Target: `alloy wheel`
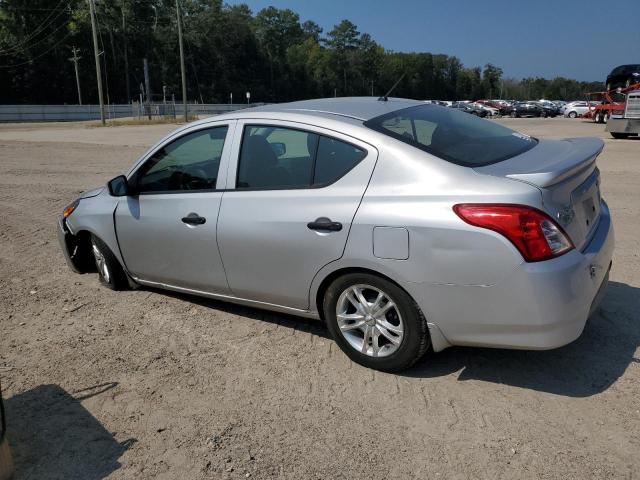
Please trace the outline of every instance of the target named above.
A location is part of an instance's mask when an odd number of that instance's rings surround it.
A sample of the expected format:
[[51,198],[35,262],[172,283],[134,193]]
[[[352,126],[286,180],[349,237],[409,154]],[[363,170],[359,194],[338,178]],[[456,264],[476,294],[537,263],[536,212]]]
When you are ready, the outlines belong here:
[[404,323],[398,307],[388,294],[378,288],[365,284],[351,285],[342,292],[337,301],[336,310],[337,324],[342,335],[353,349],[368,356],[375,357],[386,357],[397,351],[402,342],[404,334]]

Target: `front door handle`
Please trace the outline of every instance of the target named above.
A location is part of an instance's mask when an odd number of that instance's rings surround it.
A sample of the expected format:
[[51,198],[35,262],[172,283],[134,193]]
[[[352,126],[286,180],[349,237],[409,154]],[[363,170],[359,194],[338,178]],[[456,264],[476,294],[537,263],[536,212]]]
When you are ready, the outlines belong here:
[[328,218],[324,217],[320,217],[314,221],[307,224],[307,227],[312,230],[323,231],[328,231],[337,232],[342,230],[342,224],[339,222],[333,222]]
[[191,213],[181,219],[183,223],[191,225],[201,225],[206,223],[206,218],[200,216],[196,213]]

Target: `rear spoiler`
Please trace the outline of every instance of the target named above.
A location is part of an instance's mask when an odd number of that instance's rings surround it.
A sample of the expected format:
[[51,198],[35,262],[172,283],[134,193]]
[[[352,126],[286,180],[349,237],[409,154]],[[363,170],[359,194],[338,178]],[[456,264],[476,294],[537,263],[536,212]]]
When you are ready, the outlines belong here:
[[522,154],[504,161],[475,169],[479,173],[506,177],[536,185],[543,188],[551,186],[571,177],[584,170],[591,168],[597,157],[603,151],[604,143],[600,138],[570,138],[561,140],[541,140],[536,147]]

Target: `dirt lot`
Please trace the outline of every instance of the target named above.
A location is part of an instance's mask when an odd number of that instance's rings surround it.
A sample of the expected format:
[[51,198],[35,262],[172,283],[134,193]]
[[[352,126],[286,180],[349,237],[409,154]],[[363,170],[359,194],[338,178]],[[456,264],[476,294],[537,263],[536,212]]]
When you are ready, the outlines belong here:
[[613,212],[617,242],[611,284],[601,311],[590,320],[582,337],[568,347],[546,353],[457,348],[426,358],[403,376],[377,373],[349,362],[316,322],[184,296],[143,289],[116,293],[100,287],[95,275],[76,276],[66,267],[55,236],[57,214],[80,192],[122,172],[151,144],[173,125],[91,128],[81,124],[0,125],[0,374],[8,411],[10,437],[19,478],[183,478],[367,478],[508,478],[640,478],[640,140],[613,140],[597,125],[571,119],[512,119],[503,123],[538,137],[601,136],[607,145],[599,160],[604,195]]

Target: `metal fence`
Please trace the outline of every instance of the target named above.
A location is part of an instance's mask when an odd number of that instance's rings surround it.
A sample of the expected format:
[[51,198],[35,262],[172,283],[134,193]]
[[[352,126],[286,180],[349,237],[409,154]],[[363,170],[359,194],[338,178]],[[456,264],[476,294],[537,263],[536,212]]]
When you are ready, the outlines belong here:
[[[98,105],[0,105],[0,122],[32,122],[100,120],[100,111]],[[178,117],[184,114],[182,103],[143,103],[134,102],[130,104],[115,104],[105,105],[105,118],[110,119],[130,117],[137,118],[148,116],[156,117],[167,116]],[[208,116],[265,104],[262,103],[248,104],[188,104],[189,115]]]

